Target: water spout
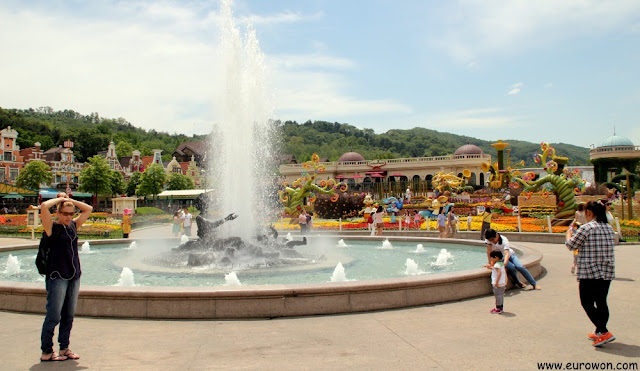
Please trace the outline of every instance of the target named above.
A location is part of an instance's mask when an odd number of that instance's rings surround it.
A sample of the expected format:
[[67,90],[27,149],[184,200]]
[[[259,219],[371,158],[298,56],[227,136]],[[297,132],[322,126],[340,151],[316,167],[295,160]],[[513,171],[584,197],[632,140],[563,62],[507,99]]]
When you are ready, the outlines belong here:
[[126,267],[124,267],[120,275],[120,277],[116,286],[136,286],[135,283],[134,278],[134,274],[130,268]]
[[8,275],[17,275],[20,271],[20,263],[17,257],[10,254],[7,259],[6,268],[4,273]]

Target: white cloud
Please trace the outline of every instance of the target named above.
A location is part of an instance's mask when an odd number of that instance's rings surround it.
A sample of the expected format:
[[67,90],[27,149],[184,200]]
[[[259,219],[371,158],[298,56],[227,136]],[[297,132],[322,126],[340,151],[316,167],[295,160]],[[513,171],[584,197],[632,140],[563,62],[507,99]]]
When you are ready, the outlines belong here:
[[306,22],[318,20],[323,18],[324,15],[321,11],[311,15],[305,15],[299,12],[286,11],[272,15],[259,15],[255,14],[244,17],[240,17],[238,21],[241,23],[250,23],[256,25],[276,25],[286,23],[293,23]]
[[546,88],[551,88],[553,87],[553,83],[549,82],[547,83],[545,83],[544,86]]
[[439,27],[436,33],[432,28],[425,31],[430,35],[438,35],[431,40],[432,44],[442,49],[458,62],[465,64],[472,60],[495,54],[511,54],[568,39],[581,35],[589,35],[621,30],[627,31],[637,29],[637,19],[640,15],[640,2],[633,0],[624,0],[616,1],[615,5],[597,0],[569,1],[543,0],[536,1],[520,0],[507,1],[497,0],[461,0],[439,8],[440,12],[433,14],[432,27]]
[[507,94],[508,95],[516,95],[520,93],[521,89],[519,88],[514,88],[510,90]]

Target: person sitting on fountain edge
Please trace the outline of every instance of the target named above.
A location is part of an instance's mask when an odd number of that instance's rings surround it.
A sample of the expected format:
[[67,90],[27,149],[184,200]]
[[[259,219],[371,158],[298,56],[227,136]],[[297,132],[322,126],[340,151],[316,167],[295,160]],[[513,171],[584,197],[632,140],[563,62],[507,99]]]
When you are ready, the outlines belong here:
[[[503,262],[504,261],[507,271],[515,286],[522,288],[527,286],[518,279],[516,270],[520,272],[534,288],[539,290],[541,288],[526,268],[521,264],[514,251],[510,248],[508,239],[498,233],[493,229],[487,229],[485,233],[485,243],[487,247],[487,255],[488,263],[491,264],[490,255],[491,251],[497,250],[502,252],[504,256]],[[489,265],[485,265],[485,267],[489,267]]]

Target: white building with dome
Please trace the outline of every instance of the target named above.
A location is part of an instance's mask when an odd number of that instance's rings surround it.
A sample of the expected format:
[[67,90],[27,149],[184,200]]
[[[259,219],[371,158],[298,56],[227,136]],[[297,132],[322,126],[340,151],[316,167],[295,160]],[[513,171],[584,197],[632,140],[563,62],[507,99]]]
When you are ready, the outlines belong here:
[[[463,170],[467,169],[472,173],[468,184],[485,186],[486,182],[486,175],[482,172],[481,163],[486,162],[491,162],[491,155],[485,153],[477,146],[468,144],[460,147],[452,155],[442,156],[369,160],[367,160],[357,152],[348,152],[342,155],[338,161],[321,163],[326,167],[325,173],[316,174],[316,183],[331,178],[348,183],[350,190],[361,191],[371,191],[386,195],[402,195],[409,185],[415,194],[425,194],[432,189],[431,182],[434,175],[439,172],[451,173],[461,177]],[[282,164],[279,169],[284,181],[290,184],[298,178],[304,170],[302,164]]]
[[631,140],[625,137],[614,135],[603,139],[598,146],[590,150],[590,159],[594,166],[595,180],[600,183],[611,181],[617,175],[621,174],[625,168],[632,173],[637,173],[638,162],[640,164],[640,146],[635,146]]

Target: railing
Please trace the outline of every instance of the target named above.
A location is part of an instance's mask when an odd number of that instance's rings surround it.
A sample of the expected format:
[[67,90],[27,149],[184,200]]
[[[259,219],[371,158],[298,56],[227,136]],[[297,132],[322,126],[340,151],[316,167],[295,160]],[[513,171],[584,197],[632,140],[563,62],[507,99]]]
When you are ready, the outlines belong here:
[[590,150],[590,154],[594,154],[608,152],[630,151],[640,151],[640,146],[614,146],[610,147],[601,147],[595,148]]
[[[404,158],[369,161],[354,161],[332,162],[327,162],[321,163],[326,166],[339,164],[342,166],[346,165],[379,166],[385,164],[413,163],[418,162],[434,162],[467,159],[489,159],[492,157],[487,154],[472,154],[470,155],[456,155],[438,156],[426,157]],[[281,167],[294,169],[301,168],[303,164],[285,164]]]

